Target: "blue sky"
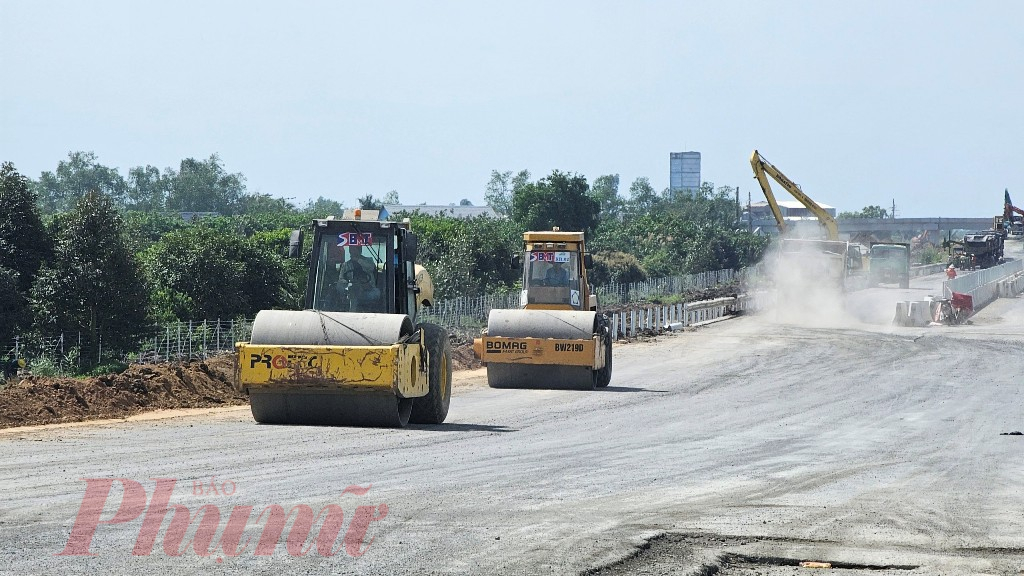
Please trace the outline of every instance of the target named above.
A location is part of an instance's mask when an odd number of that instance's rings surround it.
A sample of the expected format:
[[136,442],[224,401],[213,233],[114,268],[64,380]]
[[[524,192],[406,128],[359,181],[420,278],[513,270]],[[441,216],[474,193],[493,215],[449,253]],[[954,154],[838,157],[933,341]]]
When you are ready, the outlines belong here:
[[91,151],[124,176],[133,165],[176,166],[184,158],[219,154],[227,170],[245,174],[249,190],[303,201],[322,195],[350,204],[359,196],[397,190],[403,202],[448,204],[466,198],[480,205],[492,170],[529,170],[537,179],[558,168],[588,177],[619,173],[623,196],[634,179],[647,176],[658,191],[668,186],[670,151],[701,151],[703,180],[735,187],[762,199],[747,160],[755,147],[816,200],[847,210],[896,202],[898,216],[990,216],[1000,212],[1004,187],[1024,205],[1024,181],[1019,144],[1024,128],[1020,103],[1024,98],[1024,3],[1015,1],[537,2],[270,2],[184,1],[167,2],[1,0],[0,156],[34,179],[74,151]]

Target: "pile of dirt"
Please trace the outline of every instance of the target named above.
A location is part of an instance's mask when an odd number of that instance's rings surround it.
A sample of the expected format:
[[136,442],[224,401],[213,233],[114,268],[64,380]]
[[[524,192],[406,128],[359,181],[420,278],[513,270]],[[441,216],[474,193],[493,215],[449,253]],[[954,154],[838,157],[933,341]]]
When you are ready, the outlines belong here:
[[484,366],[475,355],[472,348],[472,341],[467,342],[452,343],[452,370],[473,370]]
[[[223,354],[201,362],[133,365],[120,373],[82,379],[28,375],[13,379],[0,390],[0,428],[72,422],[101,419],[117,419],[148,411],[163,409],[202,408],[248,404],[248,396],[234,388],[234,354]],[[471,370],[482,366],[473,354],[471,341],[452,341],[452,370]]]
[[12,381],[0,391],[0,428],[125,417],[142,412],[159,409],[200,408],[248,404],[248,397],[233,386],[234,354],[228,354],[190,363],[150,365],[132,365],[123,372],[84,379],[43,377],[30,375]]

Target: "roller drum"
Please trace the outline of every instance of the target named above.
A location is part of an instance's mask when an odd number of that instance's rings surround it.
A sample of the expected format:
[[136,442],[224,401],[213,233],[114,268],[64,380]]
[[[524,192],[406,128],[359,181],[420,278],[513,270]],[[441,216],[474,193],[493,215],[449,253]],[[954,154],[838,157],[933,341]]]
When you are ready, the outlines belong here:
[[499,337],[522,338],[589,339],[597,332],[597,313],[593,311],[539,310],[507,309],[492,309],[489,314],[487,332],[489,336]]
[[264,310],[258,313],[254,321],[250,343],[254,345],[326,345],[349,346],[386,346],[398,342],[402,337],[412,333],[413,325],[408,316],[400,314],[386,314],[304,311]]
[[[526,338],[540,338],[590,340],[597,333],[599,320],[596,312],[588,311],[494,309],[489,313],[487,335],[493,337]],[[587,367],[577,366],[518,364],[511,363],[487,363],[488,386],[495,388],[592,389],[595,385],[595,371]]]
[[[391,394],[356,392],[341,390],[306,390],[295,388],[280,390],[253,390],[250,394],[251,409],[255,420],[260,423],[287,424],[401,427],[408,423],[413,403],[413,399],[403,399]],[[352,346],[386,346],[394,344],[413,333],[413,324],[407,315],[333,312],[264,310],[259,313],[254,321],[250,343],[256,345],[304,346],[309,345]]]

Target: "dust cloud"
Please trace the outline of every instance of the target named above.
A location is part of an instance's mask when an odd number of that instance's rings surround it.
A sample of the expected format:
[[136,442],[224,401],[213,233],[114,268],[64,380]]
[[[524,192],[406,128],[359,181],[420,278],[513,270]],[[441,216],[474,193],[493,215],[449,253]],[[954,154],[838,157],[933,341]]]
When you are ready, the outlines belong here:
[[858,274],[848,277],[844,274],[842,255],[821,251],[804,250],[794,253],[781,253],[777,247],[765,255],[758,289],[765,297],[761,318],[767,322],[816,328],[891,330],[896,300],[892,291],[865,290],[867,283],[866,275]]

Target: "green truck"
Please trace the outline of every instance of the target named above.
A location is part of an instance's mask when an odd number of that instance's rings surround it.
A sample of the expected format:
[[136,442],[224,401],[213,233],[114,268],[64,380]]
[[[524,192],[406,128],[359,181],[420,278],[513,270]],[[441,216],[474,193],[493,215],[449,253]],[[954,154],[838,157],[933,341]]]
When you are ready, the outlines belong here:
[[910,276],[910,243],[882,242],[871,242],[869,246],[869,279],[872,286],[884,283],[899,284],[899,288],[909,288]]

